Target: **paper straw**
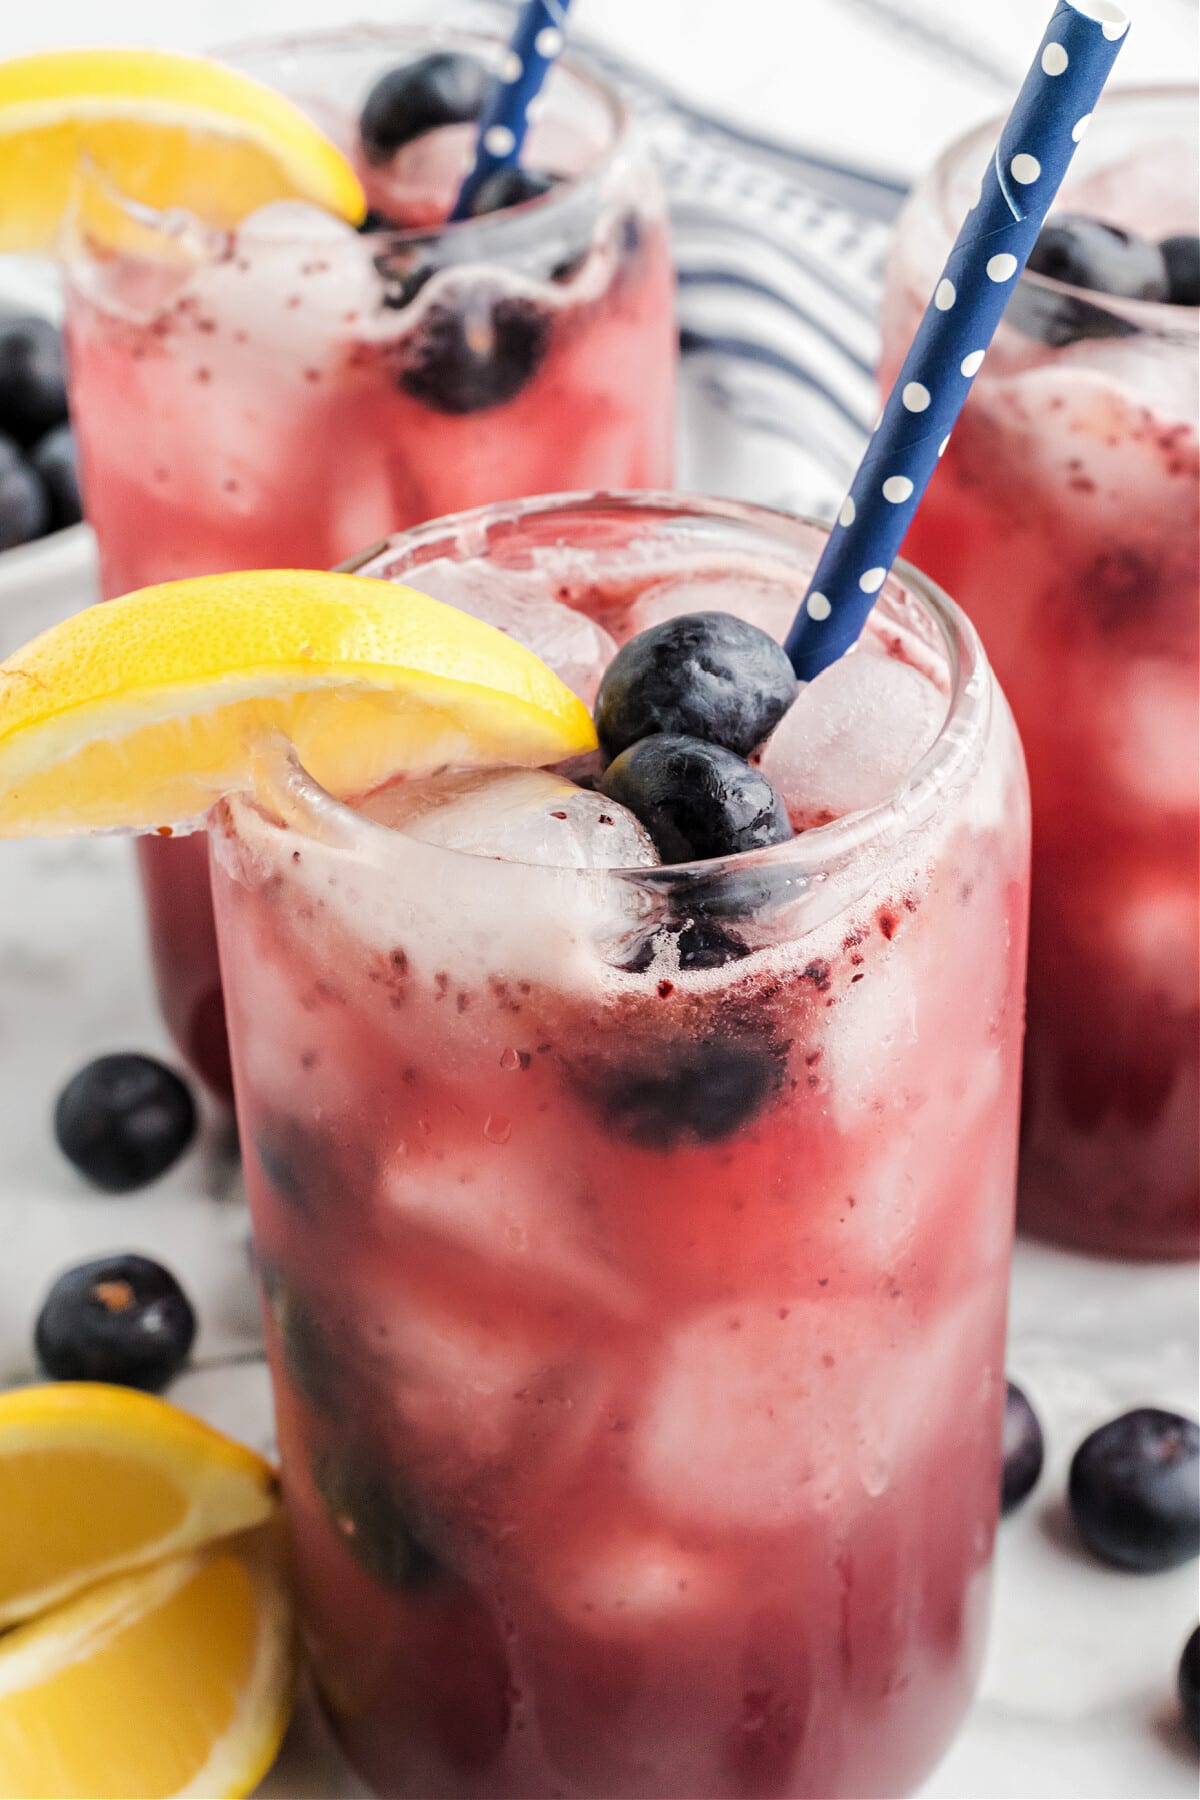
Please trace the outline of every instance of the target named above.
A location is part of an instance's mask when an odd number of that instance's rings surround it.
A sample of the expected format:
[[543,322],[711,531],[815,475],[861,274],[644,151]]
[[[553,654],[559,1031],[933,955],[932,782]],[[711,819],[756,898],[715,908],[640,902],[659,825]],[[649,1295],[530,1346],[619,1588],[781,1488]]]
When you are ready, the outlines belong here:
[[981,183],[980,194],[967,215],[834,525],[806,596],[785,645],[799,679],[810,680],[855,643],[894,560],[1075,151],[1128,29],[1127,16],[1110,0],[1059,0]]
[[455,221],[468,217],[474,196],[484,181],[498,169],[518,162],[528,128],[530,105],[539,92],[548,72],[560,54],[564,44],[566,17],[571,0],[526,0],[496,78],[480,116],[474,165],[465,179],[449,219]]

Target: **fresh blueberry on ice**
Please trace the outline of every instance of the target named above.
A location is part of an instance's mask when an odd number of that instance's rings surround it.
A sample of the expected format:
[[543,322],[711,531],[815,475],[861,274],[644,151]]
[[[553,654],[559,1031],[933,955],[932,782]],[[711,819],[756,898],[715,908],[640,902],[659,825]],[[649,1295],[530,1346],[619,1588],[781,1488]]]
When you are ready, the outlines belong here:
[[1006,1514],[1016,1508],[1031,1492],[1041,1473],[1044,1460],[1044,1441],[1040,1424],[1032,1406],[1023,1391],[1010,1380],[1007,1384],[1003,1429],[1002,1512]]
[[429,53],[410,64],[390,69],[371,88],[360,114],[360,137],[366,161],[375,165],[385,164],[401,147],[422,134],[441,127],[468,122],[478,117],[489,85],[488,72],[476,58],[462,53],[442,51]]
[[55,1136],[62,1152],[91,1183],[111,1193],[128,1192],[155,1180],[175,1162],[191,1140],[196,1126],[196,1108],[190,1092],[178,1075],[153,1058],[135,1052],[101,1056],[81,1069],[66,1085],[56,1103],[54,1119]]
[[1146,1572],[1170,1568],[1200,1555],[1200,1429],[1193,1419],[1156,1408],[1138,1408],[1111,1421],[1090,1434],[1076,1451],[1070,1468],[1068,1498],[1075,1525],[1087,1547],[1102,1560],[1123,1568]]
[[723,746],[680,735],[657,735],[644,738],[624,751],[607,767],[600,791],[628,809],[644,824],[665,863],[679,863],[736,854],[785,841],[793,834],[782,799],[760,771]]
[[53,429],[40,440],[30,453],[29,461],[40,477],[49,498],[52,530],[80,523],[82,517],[75,440],[71,427],[67,422]]
[[423,1586],[437,1574],[439,1565],[414,1528],[413,1505],[396,1472],[371,1448],[348,1445],[318,1456],[312,1472],[332,1526],[363,1569],[379,1581],[393,1587],[411,1589]]
[[479,185],[472,199],[470,209],[472,216],[478,217],[521,205],[542,197],[560,182],[561,178],[554,174],[530,170],[516,163],[498,168]]
[[1200,306],[1200,236],[1193,234],[1182,234],[1165,239],[1159,246],[1166,267],[1168,286],[1167,298],[1171,304],[1192,307]]
[[1062,214],[1050,218],[1041,230],[1028,261],[1028,269],[1067,285],[1097,291],[1120,299],[1163,300],[1167,293],[1167,266],[1160,246],[1112,225],[1080,215]]
[[688,1144],[719,1142],[749,1122],[773,1101],[782,1079],[782,1062],[769,1048],[756,1041],[716,1038],[675,1047],[615,1071],[590,1067],[581,1074],[581,1090],[599,1103],[606,1130],[641,1147],[666,1152]]
[[1195,1741],[1200,1745],[1200,1625],[1191,1634],[1185,1646],[1180,1659],[1177,1682],[1180,1705],[1185,1726]]
[[501,405],[515,398],[538,371],[549,348],[551,322],[547,314],[526,297],[505,293],[482,281],[456,294],[454,305],[444,301],[429,306],[416,332],[406,339],[397,378],[399,386],[412,397],[444,415],[466,415]]
[[61,335],[55,326],[41,317],[23,316],[0,320],[0,430],[28,447],[67,417],[66,374]]
[[0,436],[0,552],[40,537],[49,528],[51,520],[50,500],[44,483],[37,471],[25,458],[16,444],[10,439]]
[[137,1254],[118,1254],[75,1267],[56,1279],[40,1311],[35,1328],[35,1347],[41,1367],[55,1380],[108,1382],[156,1392],[164,1388],[186,1361],[197,1324],[192,1307],[175,1277],[158,1263]]
[[791,706],[799,686],[784,649],[761,628],[725,612],[699,612],[675,616],[642,632],[622,646],[607,669],[597,695],[595,713],[597,733],[606,752],[613,757],[652,734],[681,735],[720,745],[745,758],[762,742]]

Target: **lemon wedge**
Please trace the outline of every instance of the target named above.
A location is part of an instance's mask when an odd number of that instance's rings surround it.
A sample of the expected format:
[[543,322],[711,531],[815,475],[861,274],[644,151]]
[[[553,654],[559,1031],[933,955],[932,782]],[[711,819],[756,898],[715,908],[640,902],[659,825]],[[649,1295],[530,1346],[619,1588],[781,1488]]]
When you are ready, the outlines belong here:
[[0,1537],[0,1627],[32,1616],[101,1578],[187,1551],[210,1540],[246,1530],[270,1518],[276,1507],[276,1481],[268,1463],[169,1403],[129,1389],[90,1383],[61,1383],[13,1390],[0,1395],[0,1518],[8,1522]]
[[450,764],[538,766],[595,747],[595,733],[586,707],[535,655],[490,625],[403,586],[348,574],[277,570],[196,578],[155,586],[82,610],[0,663],[0,836],[47,835],[121,827],[142,829],[196,819],[223,793],[249,784],[255,757],[272,740],[289,740],[311,776],[336,795],[354,795],[401,771],[423,772]]
[[0,1639],[0,1795],[5,1800],[126,1800],[130,1796],[240,1796],[251,1792],[274,1759],[291,1713],[297,1666],[295,1630],[275,1530],[266,1528],[101,1584]]
[[261,205],[283,198],[303,199],[355,224],[364,216],[365,199],[355,172],[339,150],[298,107],[265,85],[207,58],[150,50],[104,49],[43,53],[0,62],[0,251],[40,252],[53,247],[82,161],[90,160],[126,199],[158,211],[182,207],[215,226],[230,227]]

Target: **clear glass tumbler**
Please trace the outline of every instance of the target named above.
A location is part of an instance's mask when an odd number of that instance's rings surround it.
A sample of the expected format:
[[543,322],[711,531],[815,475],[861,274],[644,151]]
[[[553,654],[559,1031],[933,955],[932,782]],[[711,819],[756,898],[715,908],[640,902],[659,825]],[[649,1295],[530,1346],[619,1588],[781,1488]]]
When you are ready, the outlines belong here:
[[[197,573],[283,565],[327,568],[391,531],[480,503],[572,487],[668,485],[672,475],[676,338],[664,198],[618,96],[567,56],[548,80],[525,160],[565,177],[541,199],[478,219],[441,225],[472,152],[473,126],[450,127],[416,140],[385,168],[371,166],[358,148],[357,117],[380,72],[437,48],[465,51],[496,68],[504,45],[472,28],[478,7],[408,3],[397,26],[279,40],[240,48],[226,59],[298,101],[356,162],[376,214],[397,222],[359,233],[304,206],[274,205],[230,233],[183,216],[127,209],[138,247],[118,256],[79,227],[70,250],[68,324],[72,395],[88,516],[97,534],[105,595]],[[212,1086],[227,1090],[229,1077],[213,929],[201,846],[150,839],[140,851],[158,985],[166,1019],[182,1051]]]
[[[1193,1257],[1200,1246],[1200,1096],[1198,1092],[1200,892],[1200,748],[1197,377],[1200,317],[1194,307],[1112,299],[1027,273],[1021,282],[906,543],[906,553],[952,592],[977,624],[1014,710],[1028,759],[1033,799],[1034,863],[1019,1217],[1032,1230],[1084,1249],[1136,1257]],[[1114,93],[1098,109],[1060,205],[1156,239],[1197,230],[1196,92],[1164,90]],[[987,126],[951,148],[911,197],[899,226],[886,290],[882,379],[892,379],[996,133]]]
[[[969,623],[922,575],[902,567],[884,588],[865,649],[910,662],[945,696],[946,720],[930,750],[883,801],[768,850],[715,863],[621,871],[524,865],[441,847],[386,827],[374,801],[343,806],[282,757],[257,794],[223,802],[211,819],[215,895],[240,1119],[301,1604],[318,1684],[348,1754],[382,1794],[419,1796],[851,1796],[910,1793],[947,1744],[970,1698],[982,1642],[999,1485],[1005,1315],[1014,1196],[1028,869],[1024,764],[1009,713]],[[637,596],[676,575],[804,587],[824,539],[816,525],[730,503],[600,494],[484,510],[401,536],[365,571],[420,584],[431,564],[461,564],[598,618],[618,639]]]

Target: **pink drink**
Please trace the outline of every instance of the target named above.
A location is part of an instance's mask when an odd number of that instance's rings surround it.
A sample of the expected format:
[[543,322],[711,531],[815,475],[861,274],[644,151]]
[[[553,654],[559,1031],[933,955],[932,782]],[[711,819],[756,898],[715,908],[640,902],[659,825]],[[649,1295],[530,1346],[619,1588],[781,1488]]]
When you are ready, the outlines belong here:
[[[1010,696],[1031,768],[1035,849],[1020,1207],[1029,1228],[1086,1249],[1133,1256],[1195,1256],[1198,1242],[1197,785],[1197,315],[1194,308],[1081,295],[1027,275],[1008,312],[1018,322],[1085,298],[1107,333],[1055,345],[1003,324],[905,547],[969,609]],[[1061,205],[1157,239],[1197,229],[1195,97],[1159,92],[1109,98],[1099,111]],[[908,204],[894,253],[887,296],[883,380],[892,378],[991,140],[986,128],[951,150]]]
[[[266,208],[232,235],[166,219],[150,225],[147,257],[108,258],[81,245],[72,265],[69,316],[72,392],[89,518],[98,536],[105,594],[197,573],[270,566],[329,567],[387,532],[478,503],[573,487],[667,485],[672,471],[674,349],[673,286],[662,196],[614,95],[565,63],[551,76],[525,161],[567,178],[543,200],[443,229],[474,140],[470,124],[418,137],[382,170],[357,157],[371,204],[405,228],[361,235],[305,206]],[[213,1085],[229,1085],[211,914],[201,849],[150,841],[141,851],[161,1003],[180,1048]],[[441,7],[434,26],[283,41],[238,53],[238,66],[291,94],[355,157],[360,103],[380,73],[438,46],[469,50],[495,65],[503,46],[449,30]]]
[[[1028,847],[1024,771],[1011,719],[968,623],[914,571],[888,583],[848,680],[856,695],[904,696],[894,725],[808,690],[829,751],[810,780],[795,710],[763,755],[796,818],[877,799],[767,852],[683,868],[650,867],[635,820],[599,796],[567,788],[488,819],[512,783],[555,786],[547,774],[394,783],[350,811],[285,767],[269,795],[226,803],[213,818],[214,884],[248,1184],[265,1302],[284,1477],[309,1646],[328,1708],[348,1753],[381,1794],[420,1796],[858,1796],[909,1793],[945,1747],[970,1697],[982,1642],[998,1487],[1004,1327],[1016,1149]],[[817,527],[729,503],[598,497],[472,515],[407,534],[368,569],[444,593],[504,589],[516,635],[531,602],[581,608],[619,639],[666,613],[714,604],[786,627],[822,543]],[[896,735],[930,747],[881,782]],[[543,863],[505,860],[505,842]]]

